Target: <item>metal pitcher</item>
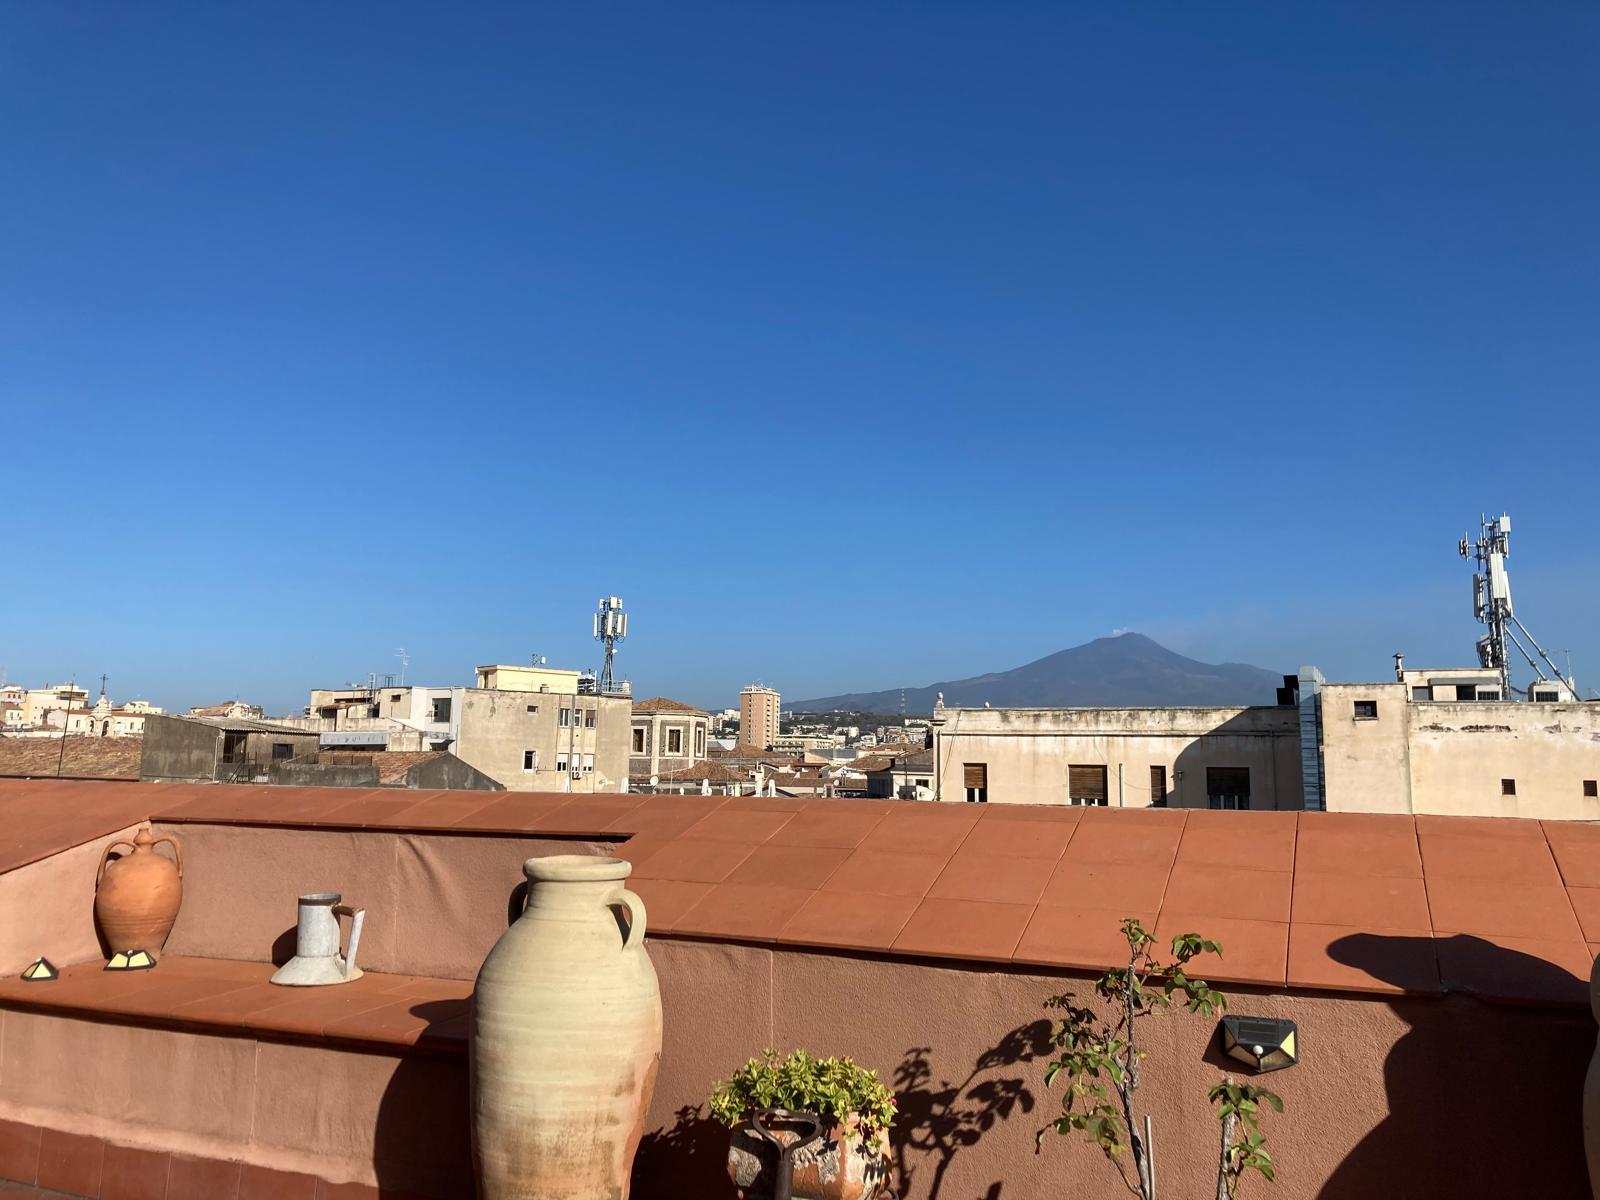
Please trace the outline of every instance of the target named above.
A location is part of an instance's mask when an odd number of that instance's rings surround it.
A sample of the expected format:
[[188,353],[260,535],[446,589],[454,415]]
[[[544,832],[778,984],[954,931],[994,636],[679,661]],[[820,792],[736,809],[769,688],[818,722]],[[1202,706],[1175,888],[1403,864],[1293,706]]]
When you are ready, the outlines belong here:
[[[345,983],[360,977],[363,972],[355,965],[365,911],[341,904],[342,895],[335,893],[314,893],[300,896],[298,901],[297,954],[272,976],[271,983],[289,986],[318,986]],[[341,955],[340,916],[351,918],[347,952]]]

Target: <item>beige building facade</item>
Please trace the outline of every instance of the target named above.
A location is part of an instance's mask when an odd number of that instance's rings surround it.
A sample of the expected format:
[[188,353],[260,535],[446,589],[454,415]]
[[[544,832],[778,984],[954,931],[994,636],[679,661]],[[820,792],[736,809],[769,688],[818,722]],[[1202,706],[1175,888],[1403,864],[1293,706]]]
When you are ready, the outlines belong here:
[[1446,815],[1529,817],[1560,820],[1600,820],[1600,703],[1419,699],[1415,681],[1320,685],[1320,781],[1324,807],[1329,811],[1423,813]]
[[1280,705],[1237,708],[1052,709],[958,709],[936,706],[933,720],[935,800],[982,803],[1087,804],[1096,806],[1313,810],[1600,821],[1600,703],[1501,700],[1498,673],[1472,669],[1400,672],[1396,681],[1328,684],[1313,667],[1287,679]]
[[932,722],[934,798],[941,801],[1133,807],[1296,809],[1301,807],[1299,725],[1294,707],[1200,708],[1150,708],[960,709],[936,706]]
[[757,684],[741,689],[739,742],[741,746],[765,749],[773,746],[779,737],[780,705],[780,692]]
[[660,696],[632,703],[629,754],[629,774],[636,779],[651,779],[682,770],[705,759],[707,754],[710,719],[705,710]]

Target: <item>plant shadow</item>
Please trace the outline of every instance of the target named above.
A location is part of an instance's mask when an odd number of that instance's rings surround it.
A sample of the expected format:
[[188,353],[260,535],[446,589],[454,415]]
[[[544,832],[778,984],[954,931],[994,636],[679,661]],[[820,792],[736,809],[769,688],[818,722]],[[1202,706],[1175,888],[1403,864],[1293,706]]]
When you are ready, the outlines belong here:
[[[929,1200],[940,1200],[946,1185],[947,1173],[960,1153],[976,1144],[991,1128],[1015,1114],[1032,1112],[1036,1102],[1023,1077],[997,1074],[1006,1068],[1033,1061],[1050,1054],[1052,1025],[1044,1018],[1016,1028],[979,1056],[967,1076],[958,1082],[935,1078],[930,1046],[908,1048],[893,1077],[899,1112],[892,1139],[899,1196],[911,1196],[913,1186],[927,1176],[927,1188],[917,1190]],[[993,1181],[976,1200],[1000,1200],[1003,1181]]]

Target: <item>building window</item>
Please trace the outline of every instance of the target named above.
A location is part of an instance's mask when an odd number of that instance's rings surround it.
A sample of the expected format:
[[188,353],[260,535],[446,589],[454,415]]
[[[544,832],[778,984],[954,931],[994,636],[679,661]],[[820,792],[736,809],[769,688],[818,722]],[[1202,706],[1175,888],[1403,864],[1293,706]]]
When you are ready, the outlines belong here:
[[293,749],[292,744],[286,743],[272,743],[271,756],[273,760],[279,761],[291,758],[293,754]]
[[593,772],[594,764],[594,755],[591,753],[585,753],[582,758],[582,763],[581,772],[587,774]]
[[1165,766],[1151,766],[1150,771],[1150,804],[1154,807],[1164,807],[1167,803],[1167,791],[1166,770]]
[[683,742],[682,729],[673,728],[666,731],[666,753],[670,755],[681,755]]
[[433,699],[431,706],[433,723],[448,723],[451,719],[451,698]]
[[1504,796],[1516,796],[1516,781],[1512,778],[1503,778],[1501,781],[1501,794]]
[[596,711],[592,709],[584,710],[584,727],[591,728],[595,727],[596,717]]
[[1106,765],[1069,765],[1068,793],[1070,804],[1104,807],[1108,805],[1108,774]]
[[1355,700],[1354,705],[1354,720],[1376,720],[1378,716],[1378,706],[1376,700]]
[[1600,796],[1600,781],[1592,780],[1583,780],[1583,796],[1591,798]]
[[559,710],[558,723],[559,727],[569,727],[572,722],[572,709],[564,707]]
[[529,714],[536,714],[539,710],[539,706],[536,704],[528,704],[525,711]]
[[644,727],[635,727],[632,731],[632,754],[641,755],[645,753],[645,743],[646,731]]
[[697,758],[701,758],[705,756],[706,742],[706,730],[704,726],[696,726],[695,731],[695,754]]
[[1457,684],[1455,688],[1455,697],[1457,701],[1476,701],[1478,698],[1476,685],[1470,684]]
[[986,803],[988,798],[987,793],[987,763],[965,763],[963,769],[965,800],[969,803]]
[[915,786],[923,788],[928,788],[930,785],[930,780],[926,778],[919,778],[915,780]]
[[1422,703],[1431,702],[1432,698],[1432,689],[1428,686],[1417,686],[1412,688],[1411,693],[1411,700],[1415,703]]
[[1531,697],[1532,701],[1543,703],[1552,703],[1559,702],[1560,698],[1559,692],[1546,690],[1535,690]]
[[1212,809],[1245,810],[1251,807],[1250,773],[1248,768],[1234,767],[1208,767],[1206,771],[1208,807]]
[[390,698],[391,703],[397,703],[401,702],[403,697],[401,693],[391,693]]
[[1498,690],[1490,689],[1485,689],[1480,687],[1476,692],[1476,700],[1480,702],[1488,702],[1499,701],[1501,697]]
[[526,749],[523,755],[523,771],[536,771],[538,764],[538,751],[535,749]]
[[564,774],[568,769],[568,756],[564,753],[559,753],[556,757],[556,770]]

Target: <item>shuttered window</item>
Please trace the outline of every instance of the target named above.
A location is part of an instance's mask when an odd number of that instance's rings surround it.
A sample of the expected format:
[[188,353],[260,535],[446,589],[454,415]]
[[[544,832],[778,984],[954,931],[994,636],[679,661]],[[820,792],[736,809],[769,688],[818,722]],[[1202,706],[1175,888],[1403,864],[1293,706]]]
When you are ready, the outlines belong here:
[[987,767],[985,763],[964,763],[963,770],[965,800],[970,803],[987,803]]
[[1208,806],[1213,809],[1250,809],[1250,773],[1247,767],[1207,767],[1207,784]]
[[1167,795],[1166,768],[1162,766],[1151,766],[1150,771],[1150,802],[1152,806],[1161,807],[1166,805]]
[[1107,767],[1103,765],[1069,765],[1069,800],[1074,805],[1108,806]]

